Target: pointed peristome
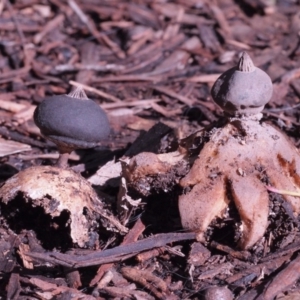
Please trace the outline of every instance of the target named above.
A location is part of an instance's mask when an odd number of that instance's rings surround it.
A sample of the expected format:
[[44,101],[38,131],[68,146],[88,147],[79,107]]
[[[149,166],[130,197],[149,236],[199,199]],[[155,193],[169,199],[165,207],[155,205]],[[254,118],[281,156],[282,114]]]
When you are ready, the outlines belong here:
[[214,101],[224,110],[227,115],[235,117],[249,117],[253,116],[257,119],[261,118],[260,112],[263,110],[264,106],[270,99],[272,94],[273,88],[272,82],[269,76],[264,71],[259,68],[255,67],[249,55],[245,52],[243,52],[237,65],[223,73],[216,81],[213,86],[211,93]]
[[248,53],[244,51],[242,54],[238,63],[237,69],[242,72],[252,72],[254,71],[256,67],[254,65],[252,60],[248,54]]
[[68,95],[70,97],[80,99],[86,100],[89,99],[86,94],[84,90],[81,86],[76,86],[76,88],[71,91]]

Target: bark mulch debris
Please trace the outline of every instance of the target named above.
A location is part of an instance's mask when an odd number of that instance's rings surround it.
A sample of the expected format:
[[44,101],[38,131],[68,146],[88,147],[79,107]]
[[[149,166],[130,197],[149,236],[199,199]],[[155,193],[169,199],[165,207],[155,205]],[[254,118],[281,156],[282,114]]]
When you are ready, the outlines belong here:
[[[300,38],[300,2],[295,0],[173,0],[129,0],[20,0],[16,1],[2,0],[0,5],[0,181],[3,187],[20,172],[32,168],[52,166],[59,156],[56,146],[41,135],[33,120],[33,112],[45,97],[69,93],[76,87],[82,87],[88,96],[106,111],[112,128],[110,136],[94,149],[73,151],[69,159],[69,171],[93,186],[88,203],[72,216],[72,195],[59,215],[54,212],[64,194],[59,189],[67,189],[69,179],[59,184],[53,196],[49,179],[46,194],[36,194],[34,188],[28,191],[20,185],[16,190],[7,191],[11,196],[0,202],[0,299],[25,299],[196,299],[283,300],[300,298],[300,219],[294,215],[291,207],[280,194],[269,193],[269,213],[266,234],[252,247],[243,251],[238,248],[240,218],[234,205],[229,205],[227,217],[215,219],[207,230],[205,242],[196,241],[196,234],[182,230],[178,208],[178,198],[183,192],[177,183],[187,174],[203,145],[210,137],[205,135],[207,128],[220,127],[224,122],[222,110],[213,102],[209,91],[221,73],[236,65],[243,51],[247,51],[256,66],[264,70],[272,79],[274,90],[272,98],[263,111],[263,120],[281,129],[297,148],[300,143]],[[143,162],[143,152],[152,153],[162,158],[163,163],[154,160],[148,180],[139,181],[136,188],[121,175],[131,169],[130,160],[133,156]],[[173,169],[168,169],[167,153],[175,153],[179,149],[189,149],[190,164],[183,162],[180,156],[172,156]],[[74,217],[84,230],[77,229],[74,239]],[[74,200],[84,192],[76,190]],[[155,170],[164,170],[158,176]]]

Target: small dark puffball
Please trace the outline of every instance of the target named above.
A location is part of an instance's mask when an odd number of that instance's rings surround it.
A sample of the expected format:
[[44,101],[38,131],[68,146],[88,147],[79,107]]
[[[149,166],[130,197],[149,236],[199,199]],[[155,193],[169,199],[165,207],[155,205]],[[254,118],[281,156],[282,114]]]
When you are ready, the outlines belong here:
[[84,99],[74,98],[67,95],[58,95],[60,96],[47,97],[36,109],[34,113],[34,120],[36,124],[40,129],[42,134],[46,137],[55,142],[61,142],[65,144],[69,144],[81,148],[91,148],[95,146],[109,135],[110,131],[109,121],[105,112],[93,101],[89,99]]
[[228,288],[224,287],[211,287],[206,290],[205,289],[204,300],[233,300],[233,295],[231,291]]
[[266,72],[254,66],[252,61],[248,54],[244,52],[237,66],[226,71],[217,79],[212,88],[211,93],[214,100],[224,111],[232,115],[249,115],[256,114],[262,111],[265,105],[270,99],[272,95],[273,89],[272,81]]

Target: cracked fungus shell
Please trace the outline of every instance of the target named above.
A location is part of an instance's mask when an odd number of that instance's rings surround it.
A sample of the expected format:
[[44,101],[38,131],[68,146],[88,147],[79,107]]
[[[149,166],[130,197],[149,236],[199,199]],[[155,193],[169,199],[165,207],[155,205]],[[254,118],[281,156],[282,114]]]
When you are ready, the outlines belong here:
[[22,193],[26,202],[32,203],[32,206],[38,206],[43,208],[45,213],[50,215],[52,218],[60,215],[64,209],[70,213],[70,234],[73,242],[78,244],[80,247],[84,247],[85,243],[89,241],[89,222],[83,214],[84,207],[90,211],[92,201],[98,199],[96,194],[92,188],[86,180],[71,170],[66,170],[49,166],[40,166],[38,167],[32,167],[20,172],[8,180],[0,189],[0,197],[5,204],[14,199],[18,193]]

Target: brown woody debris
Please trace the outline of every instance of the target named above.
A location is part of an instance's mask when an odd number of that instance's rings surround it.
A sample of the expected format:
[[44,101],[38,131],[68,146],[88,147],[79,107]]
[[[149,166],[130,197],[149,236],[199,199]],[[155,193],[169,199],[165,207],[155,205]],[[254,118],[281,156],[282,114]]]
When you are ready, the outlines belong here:
[[151,293],[155,295],[158,299],[165,299],[165,298],[170,292],[168,287],[164,280],[156,276],[150,272],[146,270],[142,270],[135,268],[127,267],[123,267],[125,268],[122,268],[121,272],[125,278],[129,279],[141,285],[145,288],[151,291]]
[[191,265],[198,266],[203,265],[203,264],[211,255],[210,251],[200,243],[198,242],[196,242],[192,244],[188,259],[188,263]]
[[186,173],[187,167],[187,162],[183,159],[184,155],[177,151],[169,153],[156,155],[156,154],[149,152],[143,152],[133,157],[132,159],[122,162],[122,173],[129,185],[131,187],[140,193],[145,196],[150,194],[153,191],[161,191],[168,192],[179,181],[180,177]]

